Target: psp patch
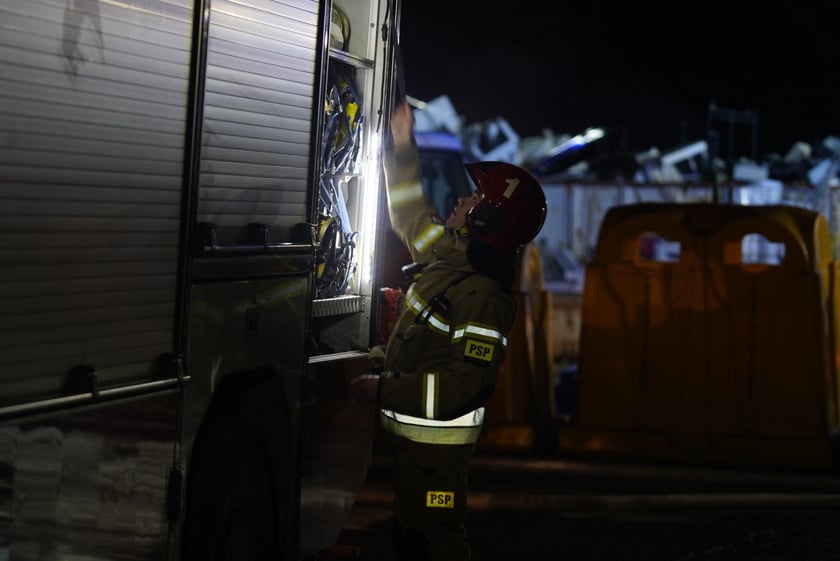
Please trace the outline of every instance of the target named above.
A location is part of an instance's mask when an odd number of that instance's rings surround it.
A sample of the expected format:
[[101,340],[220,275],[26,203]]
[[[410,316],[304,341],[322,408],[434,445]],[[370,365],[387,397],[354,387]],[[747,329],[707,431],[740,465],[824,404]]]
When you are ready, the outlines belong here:
[[466,359],[484,364],[489,364],[493,358],[495,349],[495,345],[467,338],[465,347],[464,356]]
[[454,496],[454,492],[444,491],[427,491],[426,500],[426,508],[454,508],[455,504]]

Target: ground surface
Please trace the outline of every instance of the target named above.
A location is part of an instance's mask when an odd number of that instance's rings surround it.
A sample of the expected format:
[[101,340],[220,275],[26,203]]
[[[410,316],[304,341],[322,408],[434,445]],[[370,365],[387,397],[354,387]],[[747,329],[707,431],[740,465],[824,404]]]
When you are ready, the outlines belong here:
[[[713,560],[750,561],[840,561],[840,479],[832,477],[789,476],[781,477],[759,473],[700,470],[681,470],[674,474],[666,468],[649,468],[642,466],[592,466],[588,464],[505,457],[477,456],[472,474],[467,522],[476,561],[562,560],[661,561]],[[359,561],[389,561],[394,559],[391,544],[389,465],[387,457],[377,455],[338,542]]]

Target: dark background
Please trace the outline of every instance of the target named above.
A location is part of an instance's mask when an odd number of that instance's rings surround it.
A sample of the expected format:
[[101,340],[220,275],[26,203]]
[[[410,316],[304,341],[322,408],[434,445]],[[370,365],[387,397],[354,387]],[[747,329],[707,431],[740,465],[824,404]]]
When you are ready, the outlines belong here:
[[[713,100],[719,108],[753,112],[757,117],[758,153],[785,153],[797,140],[816,144],[828,136],[840,135],[840,103],[837,89],[840,71],[840,2],[707,1],[703,2],[610,2],[599,0],[548,2],[481,2],[474,0],[403,0],[400,41],[408,94],[427,101],[445,93],[468,124],[499,116],[504,117],[521,137],[540,135],[545,128],[560,133],[576,134],[592,126],[620,127],[629,149],[667,148],[706,138],[708,106]],[[749,126],[735,125],[736,143],[751,136]]]

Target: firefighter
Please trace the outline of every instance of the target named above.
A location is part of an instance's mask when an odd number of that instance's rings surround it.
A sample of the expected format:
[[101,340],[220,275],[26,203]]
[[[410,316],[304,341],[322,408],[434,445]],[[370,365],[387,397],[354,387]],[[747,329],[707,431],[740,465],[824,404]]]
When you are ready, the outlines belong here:
[[465,526],[467,469],[482,427],[485,403],[493,392],[516,310],[511,288],[515,274],[514,263],[517,252],[538,234],[546,218],[546,200],[539,182],[523,168],[504,162],[478,162],[465,165],[477,191],[470,197],[462,197],[444,221],[425,198],[421,182],[421,168],[413,134],[413,114],[406,102],[396,106],[391,121],[393,147],[386,155],[387,198],[392,227],[417,263],[415,276],[405,296],[403,310],[387,344],[381,373],[354,381],[355,395],[377,401],[385,434],[394,453],[394,489],[395,547],[398,560],[461,561],[470,559],[470,546]]

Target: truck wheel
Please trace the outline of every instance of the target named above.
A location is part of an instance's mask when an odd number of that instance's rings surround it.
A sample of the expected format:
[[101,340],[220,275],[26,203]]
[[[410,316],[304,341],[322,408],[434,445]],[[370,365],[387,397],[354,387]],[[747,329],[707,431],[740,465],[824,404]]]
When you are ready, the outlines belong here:
[[223,385],[219,388],[196,440],[187,474],[186,508],[182,541],[182,560],[287,560],[289,493],[292,461],[288,409],[276,376],[271,375],[243,388],[240,383]]

